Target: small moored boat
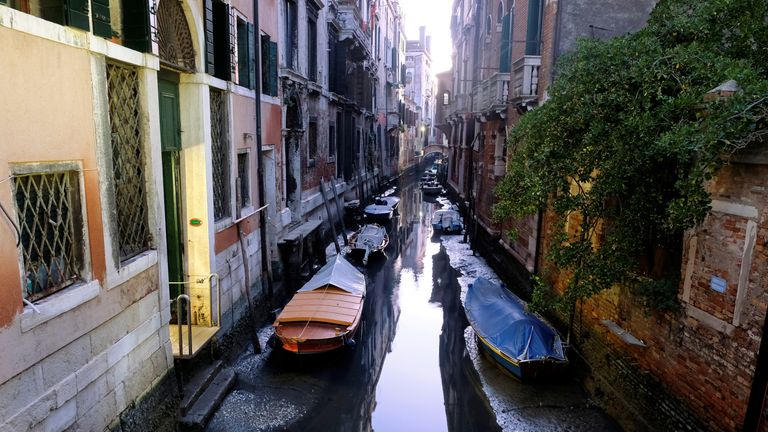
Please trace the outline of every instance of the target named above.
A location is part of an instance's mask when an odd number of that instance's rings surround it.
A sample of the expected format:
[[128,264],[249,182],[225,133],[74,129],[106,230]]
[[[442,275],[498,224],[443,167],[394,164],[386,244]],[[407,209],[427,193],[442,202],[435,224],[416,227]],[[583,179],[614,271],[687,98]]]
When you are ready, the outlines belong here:
[[434,232],[451,233],[459,233],[463,228],[462,220],[459,214],[456,210],[449,208],[446,208],[435,211],[432,217],[431,223]]
[[432,181],[433,182],[428,182],[423,184],[422,186],[422,190],[424,194],[433,195],[437,195],[443,192],[443,186],[436,182]]
[[364,255],[362,261],[364,265],[367,265],[370,254],[374,252],[383,252],[389,242],[389,237],[385,228],[377,224],[367,224],[362,226],[359,230],[352,234],[349,239],[349,244],[352,251],[362,251]]
[[295,293],[293,297],[283,309],[273,324],[275,333],[283,349],[298,354],[306,354],[326,352],[353,343],[353,338],[359,326],[366,292],[365,276],[341,256],[336,256],[329,261],[314,277]]
[[380,199],[377,199],[374,203],[369,205],[364,208],[363,212],[366,219],[370,221],[383,222],[388,222],[392,217],[394,213],[394,209],[390,206],[388,202]]
[[394,212],[397,212],[400,202],[400,198],[390,195],[382,195],[376,199],[376,204],[384,203],[390,207]]
[[479,276],[469,287],[466,297],[465,306],[466,315],[478,338],[480,346],[498,363],[505,369],[518,378],[524,381],[547,377],[566,365],[567,361],[561,339],[555,330],[536,315],[526,312],[524,303],[507,289]]

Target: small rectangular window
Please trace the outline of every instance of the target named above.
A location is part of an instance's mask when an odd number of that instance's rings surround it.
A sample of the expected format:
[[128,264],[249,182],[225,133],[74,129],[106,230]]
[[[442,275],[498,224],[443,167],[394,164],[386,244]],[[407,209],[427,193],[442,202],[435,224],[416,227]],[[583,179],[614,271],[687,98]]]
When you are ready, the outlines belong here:
[[335,157],[336,153],[336,128],[335,124],[329,124],[328,145],[328,155],[329,159]]
[[121,262],[150,249],[152,236],[148,221],[143,132],[141,121],[139,79],[136,69],[108,63],[106,71],[111,135],[112,165],[117,231],[117,243]]
[[277,43],[271,41],[269,35],[261,35],[261,64],[262,68],[261,72],[262,88],[262,93],[273,96],[277,96],[278,92],[278,82],[277,69],[278,63]]
[[238,176],[237,180],[238,186],[238,207],[240,210],[251,205],[250,188],[249,152],[240,152],[237,156],[237,162]]
[[312,18],[308,18],[308,25],[307,29],[308,33],[308,78],[312,81],[317,81],[317,27],[316,20]]
[[317,154],[317,122],[316,118],[311,118],[308,125],[308,159],[312,161],[316,158]]
[[212,162],[213,188],[214,218],[217,221],[230,215],[230,170],[229,166],[230,162],[228,134],[227,135],[228,125],[225,92],[211,89],[210,94]]
[[83,226],[79,178],[78,172],[68,166],[66,170],[21,174],[14,177],[14,199],[17,211],[23,272],[23,296],[31,301],[47,296],[72,284],[81,279],[83,267]]
[[205,0],[205,31],[206,53],[206,69],[207,73],[224,80],[230,80],[232,73],[232,58],[230,34],[230,14],[229,5],[217,0]]
[[298,51],[298,12],[296,2],[292,0],[285,0],[285,67],[292,69],[296,69],[296,62]]

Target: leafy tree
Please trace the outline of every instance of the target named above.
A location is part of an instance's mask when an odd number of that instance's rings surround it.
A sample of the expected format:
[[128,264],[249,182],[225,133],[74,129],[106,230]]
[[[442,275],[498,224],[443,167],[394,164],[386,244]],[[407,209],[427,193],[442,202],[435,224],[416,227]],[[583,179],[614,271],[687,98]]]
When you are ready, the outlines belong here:
[[[532,214],[541,208],[549,208],[557,219],[556,231],[549,245],[548,261],[569,280],[563,295],[553,297],[541,283],[534,295],[534,307],[552,306],[552,299],[567,312],[579,298],[587,298],[618,283],[635,288],[658,308],[675,303],[682,231],[700,224],[711,208],[706,185],[733,153],[767,139],[768,129],[768,3],[764,0],[661,0],[655,8],[646,27],[639,32],[606,41],[584,40],[558,63],[559,75],[549,90],[550,100],[524,116],[509,136],[510,158],[506,175],[495,191],[498,200],[493,212],[498,220]],[[726,80],[736,80],[742,90],[730,98],[704,103],[703,95]]]

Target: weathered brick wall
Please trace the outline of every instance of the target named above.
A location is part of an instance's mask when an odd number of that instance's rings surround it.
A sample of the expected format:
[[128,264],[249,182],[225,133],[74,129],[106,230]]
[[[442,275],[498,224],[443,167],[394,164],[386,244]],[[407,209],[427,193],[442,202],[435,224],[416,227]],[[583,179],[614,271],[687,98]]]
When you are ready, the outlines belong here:
[[[591,368],[590,387],[628,429],[669,428],[677,430],[740,430],[749,398],[768,301],[765,276],[768,272],[768,210],[764,180],[768,175],[768,166],[734,164],[723,169],[709,187],[713,201],[713,210],[703,224],[686,235],[681,273],[680,309],[673,313],[660,314],[639,305],[625,289],[615,288],[585,302],[578,307],[574,326],[575,343]],[[632,346],[602,324],[601,320],[612,320],[626,331],[644,342],[645,347]],[[550,279],[560,290],[565,285],[565,276],[550,269]],[[711,287],[712,276],[725,280],[725,290],[722,294]],[[553,218],[549,213],[545,219],[545,238],[551,238]]]

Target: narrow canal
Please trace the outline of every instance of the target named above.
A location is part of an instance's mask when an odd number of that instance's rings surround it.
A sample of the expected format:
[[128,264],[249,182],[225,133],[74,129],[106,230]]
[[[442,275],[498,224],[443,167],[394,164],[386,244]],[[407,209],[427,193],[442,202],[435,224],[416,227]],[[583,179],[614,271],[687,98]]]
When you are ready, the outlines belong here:
[[[507,430],[613,430],[612,421],[590,410],[587,418],[580,420],[572,413],[566,416],[543,410],[540,415],[518,415],[513,423],[498,420],[492,405],[507,400],[505,394],[527,394],[535,391],[538,407],[549,406],[547,392],[552,393],[549,399],[566,408],[586,404],[575,383],[570,383],[564,393],[562,386],[541,388],[542,393],[498,372],[487,358],[477,355],[464,332],[467,325],[460,299],[460,286],[447,254],[438,237],[431,237],[430,214],[440,206],[424,200],[415,175],[400,184],[400,213],[389,228],[390,244],[384,257],[373,257],[366,268],[359,267],[366,275],[368,286],[362,322],[355,347],[324,355],[297,356],[275,349],[256,355],[245,352],[234,366],[239,381],[209,424],[208,431],[396,431],[501,431],[499,424],[515,425]],[[491,394],[480,375],[488,366],[494,387],[490,391],[503,393],[500,397]],[[509,406],[507,412],[514,413],[519,407]],[[265,328],[263,338],[271,331]]]

